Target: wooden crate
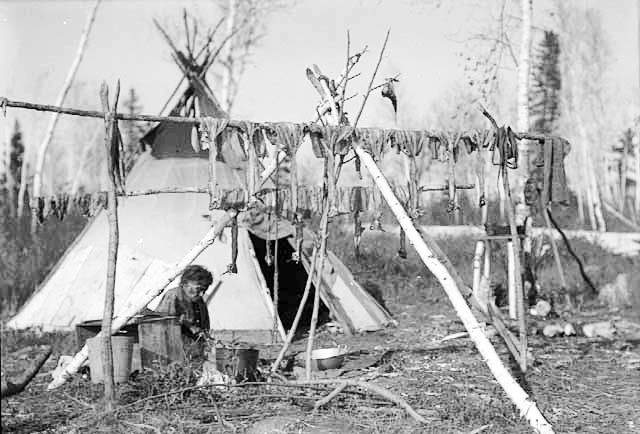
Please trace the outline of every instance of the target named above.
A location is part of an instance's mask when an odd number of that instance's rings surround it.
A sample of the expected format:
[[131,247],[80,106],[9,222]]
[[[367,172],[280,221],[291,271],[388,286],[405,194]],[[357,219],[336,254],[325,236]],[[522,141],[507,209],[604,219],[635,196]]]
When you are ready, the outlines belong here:
[[170,316],[142,320],[138,325],[138,331],[142,368],[153,368],[159,366],[165,366],[173,362],[177,362],[182,363],[186,361],[181,332],[181,327],[176,317]]
[[[77,351],[80,351],[86,343],[86,340],[95,337],[101,330],[102,320],[90,320],[92,321],[87,321],[77,324],[75,328],[76,336],[76,343]],[[138,343],[138,329],[137,324],[131,323],[127,323],[115,336],[131,336],[134,338],[134,342]]]

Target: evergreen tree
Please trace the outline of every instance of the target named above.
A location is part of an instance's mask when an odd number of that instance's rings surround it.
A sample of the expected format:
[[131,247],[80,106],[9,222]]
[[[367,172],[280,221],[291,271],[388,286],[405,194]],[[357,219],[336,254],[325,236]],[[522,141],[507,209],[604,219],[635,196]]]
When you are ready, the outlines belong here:
[[17,186],[20,184],[22,167],[24,155],[24,147],[21,129],[18,120],[16,120],[14,126],[14,131],[11,138],[9,165],[8,172]]
[[560,50],[559,37],[554,31],[545,31],[544,36],[537,51],[533,72],[533,83],[531,97],[530,113],[532,120],[532,126],[534,130],[545,133],[549,133],[553,132],[560,114],[560,104],[559,104],[561,85],[561,77],[559,64]]
[[[122,121],[122,130],[125,152],[124,158],[125,164],[125,169],[127,174],[132,167],[141,151],[139,143],[140,138],[143,136],[147,126],[146,123],[134,121]],[[139,97],[134,88],[130,88],[128,98],[123,102],[127,114],[132,115],[136,115],[141,113],[142,107],[139,101]]]
[[2,185],[5,196],[1,202],[5,205],[2,212],[7,212],[13,216],[16,214],[17,196],[20,184],[22,167],[24,155],[24,147],[21,129],[17,119],[14,124],[14,129],[10,139],[8,151],[9,155],[4,155],[3,161],[5,165],[4,172],[0,181]]

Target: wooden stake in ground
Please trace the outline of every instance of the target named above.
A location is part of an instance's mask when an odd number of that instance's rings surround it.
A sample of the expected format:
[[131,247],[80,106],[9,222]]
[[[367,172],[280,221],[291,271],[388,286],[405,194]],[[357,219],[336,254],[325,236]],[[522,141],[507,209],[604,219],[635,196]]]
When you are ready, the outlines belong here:
[[[67,94],[73,82],[76,73],[84,54],[89,35],[101,0],[96,0],[89,14],[81,36],[78,48],[73,62],[58,96],[55,103],[57,107],[63,104]],[[34,172],[33,185],[33,193],[32,197],[41,197],[42,173],[47,149],[51,141],[59,117],[59,113],[54,113],[51,117],[43,141],[38,149],[37,159]],[[23,203],[24,198],[20,198],[20,202]],[[22,177],[26,177],[24,172]]]
[[[317,274],[314,295],[314,301],[306,351],[305,364],[306,380],[311,380],[311,355],[317,322],[320,299],[320,293],[322,282],[322,276],[326,254],[326,247],[328,234],[328,230],[329,198],[325,196],[323,203],[323,211],[320,226],[321,239],[318,254],[319,254],[317,270]],[[329,171],[333,170],[332,166],[325,159],[325,170]]]
[[[238,212],[234,209],[230,209],[226,213],[182,259],[179,263],[161,276],[157,280],[144,295],[122,308],[114,320],[111,327],[111,333],[113,334],[120,330],[131,318],[143,309],[155,298],[175,279],[181,274],[183,270],[197,258],[208,246],[212,245],[231,221],[237,216]],[[76,374],[80,367],[88,359],[88,346],[85,344],[63,371],[59,377],[54,378],[52,382],[47,386],[50,391],[63,385],[71,375]],[[102,332],[97,335],[101,336]]]
[[112,411],[116,398],[113,374],[113,357],[111,335],[112,320],[114,311],[114,300],[117,258],[118,254],[119,234],[117,204],[117,175],[113,171],[113,167],[120,167],[117,162],[112,161],[113,156],[112,149],[114,145],[118,146],[118,139],[116,125],[116,113],[119,95],[120,85],[118,80],[116,88],[114,102],[110,112],[109,103],[108,88],[105,82],[102,83],[100,94],[103,112],[108,113],[105,117],[105,125],[106,129],[105,142],[109,180],[107,215],[109,226],[109,245],[104,307],[102,323],[102,352],[104,387],[104,397],[105,411]]
[[545,223],[549,231],[550,231],[548,237],[551,244],[555,262],[558,270],[558,274],[560,278],[563,293],[567,288],[567,284],[557,245],[555,240],[551,232],[553,231],[553,227],[549,218],[546,204],[541,204],[541,211],[544,217]]
[[314,244],[311,262],[310,262],[307,279],[302,297],[292,324],[285,341],[271,368],[271,373],[276,373],[283,358],[294,336],[296,331],[309,295],[311,285],[313,281],[314,272],[317,267],[317,263],[318,259],[317,255],[318,251],[318,246]]

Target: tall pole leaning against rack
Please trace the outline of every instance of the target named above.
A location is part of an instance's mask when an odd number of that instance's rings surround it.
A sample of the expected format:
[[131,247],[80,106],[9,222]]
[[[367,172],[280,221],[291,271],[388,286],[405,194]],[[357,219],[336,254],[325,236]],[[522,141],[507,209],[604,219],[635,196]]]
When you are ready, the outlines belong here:
[[[514,379],[501,361],[497,353],[476,319],[465,299],[474,300],[470,296],[464,297],[461,291],[468,293],[470,289],[465,286],[457,272],[435,241],[426,234],[417,230],[412,219],[407,213],[369,152],[365,148],[356,135],[352,143],[352,148],[373,179],[396,218],[402,229],[424,263],[439,281],[454,307],[458,315],[495,378],[536,432],[545,434],[554,432],[552,427],[528,395]],[[388,31],[381,52],[362,105],[354,123],[354,129],[360,117],[372,88],[389,36]],[[326,122],[336,125],[340,122],[334,112],[334,116],[324,116]],[[526,353],[521,356],[526,358]]]

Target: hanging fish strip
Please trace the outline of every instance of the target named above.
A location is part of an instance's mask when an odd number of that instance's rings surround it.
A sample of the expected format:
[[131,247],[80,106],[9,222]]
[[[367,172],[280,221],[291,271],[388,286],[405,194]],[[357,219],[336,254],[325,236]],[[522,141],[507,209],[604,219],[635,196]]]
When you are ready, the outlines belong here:
[[245,143],[246,151],[248,160],[248,164],[246,177],[247,193],[248,199],[247,206],[252,206],[257,199],[255,196],[257,187],[258,171],[257,153],[256,152],[254,142],[254,138],[257,127],[253,122],[247,121],[241,121],[241,130],[243,134],[243,139]]
[[204,150],[209,149],[209,181],[208,185],[210,198],[209,205],[209,209],[212,210],[219,207],[220,199],[216,194],[217,188],[217,163],[219,159],[219,154],[220,150],[218,145],[220,144],[218,137],[228,125],[228,119],[206,117],[201,119],[201,145]]
[[490,149],[493,153],[492,159],[492,163],[501,167],[501,170],[506,170],[506,168],[515,169],[518,167],[518,145],[520,138],[512,131],[511,127],[506,127],[499,127],[493,139],[493,142]]
[[237,269],[238,245],[238,224],[237,215],[232,219],[231,226],[231,241],[232,239],[231,263],[227,267],[226,272],[230,274],[237,274],[238,270]]
[[124,156],[125,156],[123,140],[119,129],[117,120],[114,120],[113,124],[112,139],[109,151],[109,175],[113,180],[117,192],[123,192],[125,189],[125,173]]
[[323,128],[323,137],[326,143],[326,148],[329,152],[326,153],[327,165],[327,172],[326,170],[328,195],[329,219],[338,215],[338,210],[337,205],[338,201],[336,193],[337,183],[334,170],[335,166],[334,155],[344,156],[349,152],[353,136],[353,128],[349,126],[328,126]]
[[282,201],[289,204],[289,209],[293,226],[295,227],[295,240],[294,242],[295,250],[292,254],[292,260],[298,263],[302,253],[301,248],[303,240],[303,224],[302,217],[299,213],[298,196],[298,186],[296,156],[298,148],[300,145],[304,136],[304,126],[292,123],[278,123],[276,127],[277,136],[284,147],[290,159],[290,188],[289,201]]

